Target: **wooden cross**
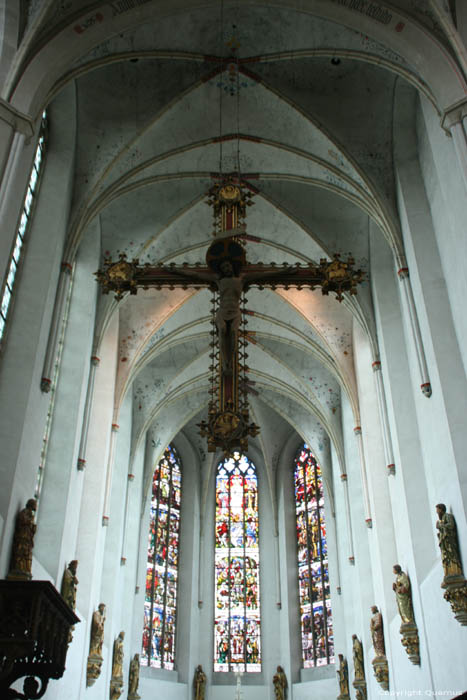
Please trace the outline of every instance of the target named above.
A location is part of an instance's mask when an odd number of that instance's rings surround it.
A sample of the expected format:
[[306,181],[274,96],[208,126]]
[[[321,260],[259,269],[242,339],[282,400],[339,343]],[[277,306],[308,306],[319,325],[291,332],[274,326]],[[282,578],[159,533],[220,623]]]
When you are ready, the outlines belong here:
[[335,293],[339,302],[345,293],[356,294],[358,284],[363,281],[364,273],[353,268],[354,260],[350,257],[343,262],[337,254],[331,261],[322,258],[318,264],[313,263],[277,266],[273,263],[269,265],[246,263],[244,240],[260,240],[246,235],[244,221],[251,197],[234,178],[228,178],[213,186],[208,193],[208,203],[214,210],[215,238],[206,255],[207,265],[140,264],[138,259],[128,260],[123,252],[118,261],[105,259],[103,268],[95,273],[104,293],[114,292],[118,301],[125,293],[136,294],[139,289],[157,288],[210,288],[213,292],[213,324],[218,330],[211,333],[211,398],[208,411],[208,420],[199,424],[202,436],[208,439],[208,452],[220,447],[229,455],[235,447],[246,450],[249,436],[255,436],[260,428],[250,422],[247,397],[248,386],[246,356],[247,341],[244,294],[252,286],[260,288],[320,288],[323,294]]

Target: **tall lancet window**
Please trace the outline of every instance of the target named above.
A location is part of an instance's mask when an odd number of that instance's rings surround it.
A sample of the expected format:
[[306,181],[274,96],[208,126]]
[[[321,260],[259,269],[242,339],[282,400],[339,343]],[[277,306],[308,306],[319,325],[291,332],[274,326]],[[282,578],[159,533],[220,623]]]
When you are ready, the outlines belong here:
[[296,456],[294,473],[298,552],[298,571],[303,663],[305,668],[334,663],[334,653],[332,619],[327,551],[326,530],[324,512],[324,496],[321,470],[309,447],[305,443]]
[[260,598],[259,575],[258,520],[258,485],[255,465],[245,456],[235,451],[231,457],[219,463],[216,475],[216,536],[215,559],[215,629],[214,670],[223,672],[234,671],[259,672],[261,668],[260,639]]
[[177,592],[181,489],[181,464],[175,449],[169,445],[154,472],[152,486],[152,497],[150,511],[150,521],[144,614],[143,648],[141,663],[158,668],[173,669],[175,660],[176,609]]

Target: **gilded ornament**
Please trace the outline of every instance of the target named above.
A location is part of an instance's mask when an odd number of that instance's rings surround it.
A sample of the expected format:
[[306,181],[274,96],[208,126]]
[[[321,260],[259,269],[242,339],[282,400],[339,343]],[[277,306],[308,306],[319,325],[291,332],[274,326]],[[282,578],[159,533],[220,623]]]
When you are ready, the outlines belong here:
[[371,610],[372,616],[370,622],[370,629],[375,653],[375,657],[372,662],[375,676],[378,682],[384,690],[389,690],[389,679],[388,662],[385,653],[385,646],[382,614],[379,611],[377,606],[372,606]]
[[355,633],[352,637],[353,662],[354,668],[354,679],[352,684],[356,692],[356,700],[367,700],[367,689],[364,666],[363,647],[361,642]]
[[402,638],[401,642],[405,649],[412,663],[420,665],[419,648],[419,642],[418,629],[414,617],[410,580],[406,573],[402,571],[401,566],[397,564],[393,566],[393,571],[396,576],[393,586],[400,616],[402,621],[400,631]]
[[101,603],[93,614],[91,626],[91,632],[90,647],[87,664],[87,687],[92,686],[99,676],[103,660],[102,655],[103,639],[104,635],[105,613],[105,604]]
[[286,676],[282,666],[279,665],[273,677],[274,694],[275,700],[286,700],[288,684]]
[[137,691],[138,690],[140,666],[139,655],[140,654],[136,653],[130,663],[129,672],[129,683],[128,700],[140,700],[140,697]]
[[124,631],[121,631],[118,636],[114,641],[113,647],[112,666],[112,672],[110,684],[110,700],[118,700],[123,690],[123,667],[124,651],[123,647],[124,637],[125,636]]
[[[65,569],[62,579],[61,590],[61,594],[65,601],[72,610],[75,611],[76,605],[76,594],[78,582],[76,575],[78,560],[72,560]],[[71,626],[69,633],[68,643],[72,642],[74,626]]]
[[447,512],[445,504],[439,503],[436,507],[438,518],[436,525],[438,532],[438,538],[441,554],[444,576],[441,587],[445,589],[444,598],[450,605],[456,619],[463,626],[467,626],[467,582],[464,578],[457,533],[457,529],[454,516]]
[[338,655],[339,661],[339,667],[336,672],[338,678],[339,686],[339,693],[338,700],[350,700],[349,690],[348,671],[348,665],[347,661],[344,657],[342,653]]
[[30,580],[32,577],[32,556],[35,531],[36,533],[35,515],[37,504],[36,499],[29,499],[24,509],[19,512],[16,519],[13,541],[10,567],[7,580]]
[[205,700],[206,680],[206,676],[203,670],[201,665],[198,665],[195,671],[193,684],[194,694],[194,700]]

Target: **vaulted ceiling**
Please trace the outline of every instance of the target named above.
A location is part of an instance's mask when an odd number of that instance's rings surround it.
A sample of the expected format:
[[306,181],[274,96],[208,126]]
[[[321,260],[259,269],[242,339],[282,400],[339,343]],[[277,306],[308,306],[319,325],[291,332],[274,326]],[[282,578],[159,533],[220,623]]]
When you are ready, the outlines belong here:
[[[374,343],[375,334],[369,284],[371,235],[383,236],[396,256],[402,251],[396,203],[393,164],[393,123],[395,86],[402,81],[429,99],[440,113],[456,100],[462,80],[456,76],[454,53],[440,19],[430,3],[419,0],[368,3],[325,0],[270,2],[155,2],[148,0],[116,0],[107,3],[66,0],[59,2],[31,2],[23,31],[24,46],[7,76],[4,96],[19,108],[34,114],[48,102],[51,122],[61,119],[64,103],[72,101],[76,116],[75,176],[66,257],[72,258],[90,226],[100,234],[102,254],[115,258],[121,252],[144,261],[203,263],[212,235],[212,211],[205,203],[205,194],[218,173],[240,173],[245,186],[255,193],[247,218],[247,232],[261,240],[247,244],[247,260],[282,263],[316,261],[333,253],[352,254],[368,275],[357,296],[340,303],[317,292],[252,290],[248,293],[249,327],[256,341],[248,346],[251,411],[262,432],[253,442],[272,470],[291,429],[297,431],[326,463],[331,443],[342,461],[341,401],[344,393],[358,421],[358,401],[353,361],[352,324],[361,322]],[[99,298],[99,329],[102,334],[111,315],[119,314],[120,338],[116,406],[129,391],[133,397],[133,451],[149,430],[162,449],[181,429],[201,453],[204,447],[195,427],[206,409],[211,321],[209,291],[181,290],[143,291],[116,304],[110,297]]]

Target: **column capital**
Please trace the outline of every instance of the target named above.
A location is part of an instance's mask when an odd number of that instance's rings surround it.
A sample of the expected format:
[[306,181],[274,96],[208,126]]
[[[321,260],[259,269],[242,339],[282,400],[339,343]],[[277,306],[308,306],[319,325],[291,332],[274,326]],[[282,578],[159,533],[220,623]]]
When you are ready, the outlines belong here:
[[375,360],[377,361],[372,362],[372,368],[374,372],[380,371],[382,367],[381,366],[381,361],[379,360]]
[[112,427],[112,432],[118,432],[120,426],[116,423],[112,423],[111,429]]
[[92,365],[97,366],[98,366],[100,362],[100,358],[96,355],[92,355],[90,359]]
[[77,467],[78,471],[84,471],[86,463],[86,460],[83,458],[78,458],[77,463]]
[[467,98],[465,98],[445,109],[441,121],[442,128],[450,135],[450,129],[455,125],[461,123],[467,116]]
[[40,384],[40,388],[43,393],[49,393],[51,389],[52,381],[50,378],[46,377],[42,377],[41,380]]
[[66,261],[63,261],[61,264],[61,271],[70,275],[73,269],[73,268],[72,264]]
[[342,473],[340,476],[342,482],[346,482],[347,480],[347,475],[346,473]]
[[365,522],[368,529],[372,529],[372,518],[369,518],[365,519]]
[[104,527],[108,527],[109,523],[109,516],[103,516],[102,519],[102,526]]
[[354,433],[356,436],[360,436],[362,433],[362,431],[361,426],[356,426],[354,429]]
[[395,475],[395,465],[393,462],[392,464],[388,464],[387,467],[388,471],[388,475]]
[[18,132],[24,135],[29,139],[34,135],[34,121],[30,116],[20,112],[2,98],[0,98],[0,120],[10,125],[14,131]]
[[398,269],[397,273],[398,275],[400,280],[407,279],[409,276],[409,268],[407,267],[402,267]]

